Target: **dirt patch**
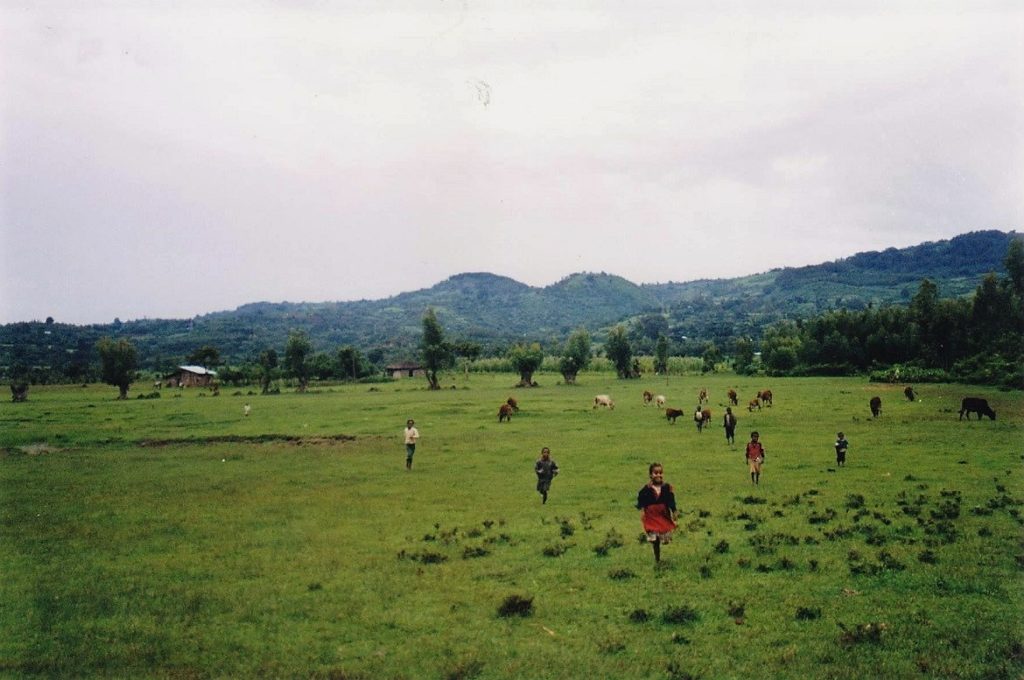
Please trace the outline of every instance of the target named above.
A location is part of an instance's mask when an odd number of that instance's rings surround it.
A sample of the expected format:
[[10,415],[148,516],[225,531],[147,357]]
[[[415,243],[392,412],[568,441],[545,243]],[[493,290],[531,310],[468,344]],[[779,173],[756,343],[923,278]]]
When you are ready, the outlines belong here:
[[13,450],[32,456],[43,455],[60,451],[60,448],[44,442],[20,446],[17,447]]
[[254,436],[232,435],[227,435],[196,438],[140,440],[138,446],[152,448],[196,444],[241,443],[253,444],[264,443],[291,443],[297,445],[325,445],[356,440],[355,436],[343,434],[306,436],[275,434],[263,434]]

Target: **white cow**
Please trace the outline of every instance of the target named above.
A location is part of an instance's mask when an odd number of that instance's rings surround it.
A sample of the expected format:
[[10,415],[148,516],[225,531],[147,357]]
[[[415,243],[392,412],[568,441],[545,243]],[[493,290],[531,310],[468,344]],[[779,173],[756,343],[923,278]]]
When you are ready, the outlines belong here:
[[614,403],[610,396],[605,394],[595,396],[594,400],[594,404],[593,408],[595,409],[599,406],[605,407],[610,409],[614,409]]
[[664,408],[666,401],[665,395],[656,395],[655,400],[656,405],[660,408]]

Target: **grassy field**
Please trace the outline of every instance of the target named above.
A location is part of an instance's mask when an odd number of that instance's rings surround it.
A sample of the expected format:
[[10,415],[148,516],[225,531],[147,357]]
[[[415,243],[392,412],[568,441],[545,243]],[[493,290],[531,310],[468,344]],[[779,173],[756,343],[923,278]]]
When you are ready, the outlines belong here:
[[[918,385],[920,402],[905,401],[901,386],[873,385],[859,379],[650,378],[621,382],[606,374],[582,374],[579,387],[560,386],[556,375],[539,375],[540,388],[512,390],[513,375],[471,375],[446,378],[456,388],[430,393],[420,381],[324,388],[309,394],[199,396],[199,391],[117,402],[115,387],[32,387],[27,404],[0,403],[0,675],[5,677],[626,678],[1020,678],[1024,672],[1024,544],[1022,540],[1024,396],[956,385]],[[657,567],[641,533],[635,499],[653,459],[663,463],[683,510],[679,531]],[[667,395],[669,404],[690,413],[702,385],[709,387],[713,424],[700,434],[686,415],[674,425],[640,400],[643,389]],[[772,388],[776,405],[759,413],[738,409],[737,446],[727,446],[720,423],[729,386],[746,402],[759,388]],[[561,468],[547,505],[541,505],[531,466],[545,444]],[[760,486],[751,486],[741,449],[752,429],[759,430],[768,454]],[[959,399],[966,394],[988,398],[999,420],[958,422]],[[422,433],[412,472],[405,471],[401,430],[411,416]],[[847,467],[836,470],[832,444],[839,429],[850,441]],[[508,423],[497,423],[497,406],[513,394],[523,409]],[[591,409],[597,393],[612,394],[615,410]],[[867,400],[877,394],[883,399],[882,417],[871,419]]]

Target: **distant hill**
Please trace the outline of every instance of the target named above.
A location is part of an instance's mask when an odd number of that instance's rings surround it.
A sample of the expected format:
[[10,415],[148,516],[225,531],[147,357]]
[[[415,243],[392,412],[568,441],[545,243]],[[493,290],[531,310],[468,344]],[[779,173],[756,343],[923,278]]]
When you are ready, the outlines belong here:
[[457,274],[429,288],[372,301],[304,303],[255,303],[186,320],[142,320],[113,324],[82,326],[34,322],[0,325],[0,370],[6,374],[14,364],[59,370],[96,361],[91,347],[100,336],[128,337],[136,344],[144,367],[173,365],[204,344],[217,347],[226,361],[235,364],[251,360],[269,346],[282,351],[290,329],[306,329],[317,351],[333,351],[350,344],[388,360],[415,357],[424,309],[433,307],[449,338],[474,340],[492,352],[516,341],[538,340],[552,347],[581,325],[591,330],[599,341],[608,326],[631,321],[634,342],[644,350],[661,331],[673,338],[677,352],[710,340],[724,347],[737,336],[759,338],[762,327],[781,318],[807,317],[834,308],[862,309],[866,306],[908,302],[925,277],[937,283],[942,297],[971,294],[988,271],[1003,272],[1003,260],[1015,232],[981,231],[906,248],[864,253],[820,265],[777,269],[740,278],[639,285],[607,273],[576,273],[544,288],[532,287],[509,278],[486,273]]

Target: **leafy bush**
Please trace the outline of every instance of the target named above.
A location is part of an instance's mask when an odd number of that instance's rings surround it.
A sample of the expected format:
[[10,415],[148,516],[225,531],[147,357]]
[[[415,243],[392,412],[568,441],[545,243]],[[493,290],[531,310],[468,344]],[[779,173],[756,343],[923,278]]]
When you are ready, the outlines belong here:
[[889,367],[872,371],[869,375],[870,382],[895,383],[937,383],[950,381],[950,375],[942,369],[928,369],[915,366],[895,364]]

